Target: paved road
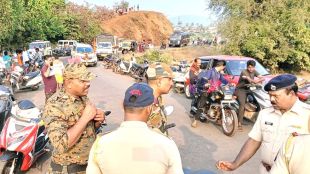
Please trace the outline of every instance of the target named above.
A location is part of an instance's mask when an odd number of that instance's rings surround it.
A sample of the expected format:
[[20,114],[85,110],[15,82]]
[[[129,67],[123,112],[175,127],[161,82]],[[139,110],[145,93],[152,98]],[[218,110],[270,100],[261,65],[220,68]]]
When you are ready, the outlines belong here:
[[[182,157],[183,167],[187,167],[196,170],[205,169],[210,170],[214,173],[223,173],[216,169],[215,162],[220,159],[232,160],[236,156],[246,139],[251,126],[246,126],[243,132],[238,132],[232,137],[227,137],[221,132],[221,128],[209,123],[202,123],[198,125],[199,127],[194,129],[190,125],[190,120],[187,115],[190,104],[190,100],[186,99],[183,95],[172,92],[163,98],[166,104],[174,106],[174,112],[169,118],[169,122],[174,122],[177,126],[174,128],[170,129],[170,134],[178,146]],[[89,97],[99,107],[105,110],[111,110],[112,114],[107,119],[108,125],[105,129],[108,131],[117,128],[120,124],[123,118],[122,102],[125,91],[130,84],[134,83],[134,80],[127,76],[116,74],[110,70],[106,70],[100,64],[96,67],[88,68],[98,76],[92,81]],[[44,95],[42,87],[37,91],[31,91],[16,93],[17,99],[31,99],[35,104],[41,108],[44,106]],[[257,154],[242,167],[231,173],[240,174],[258,174],[259,154]],[[49,161],[50,152],[41,158],[32,168],[28,173],[33,174],[45,173]]]

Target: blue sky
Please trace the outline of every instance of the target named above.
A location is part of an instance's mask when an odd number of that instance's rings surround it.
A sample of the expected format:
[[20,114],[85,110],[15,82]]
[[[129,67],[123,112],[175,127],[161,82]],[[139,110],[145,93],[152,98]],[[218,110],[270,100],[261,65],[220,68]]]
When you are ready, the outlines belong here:
[[[216,19],[215,15],[210,11],[206,10],[207,6],[207,0],[127,0],[131,6],[135,6],[139,4],[140,10],[148,10],[161,12],[165,14],[173,23],[177,22],[178,18],[185,23],[189,23],[193,22],[196,23],[200,23],[204,25],[207,25],[215,21]],[[78,4],[82,4],[86,2],[102,6],[112,7],[116,2],[121,2],[117,0],[69,0]]]

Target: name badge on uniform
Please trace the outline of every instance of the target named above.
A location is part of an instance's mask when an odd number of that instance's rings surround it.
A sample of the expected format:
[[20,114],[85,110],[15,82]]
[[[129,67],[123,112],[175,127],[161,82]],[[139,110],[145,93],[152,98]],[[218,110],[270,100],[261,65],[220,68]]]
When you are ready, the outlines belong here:
[[270,122],[265,121],[265,125],[268,125],[273,126],[273,124],[274,123]]

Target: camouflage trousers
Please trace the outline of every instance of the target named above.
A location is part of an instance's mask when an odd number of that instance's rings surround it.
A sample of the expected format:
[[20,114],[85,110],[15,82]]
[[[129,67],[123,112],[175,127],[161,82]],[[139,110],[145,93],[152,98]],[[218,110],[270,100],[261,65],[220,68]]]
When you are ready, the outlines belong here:
[[52,170],[50,167],[48,171],[46,174],[86,174],[86,171],[82,172],[72,173],[63,172],[53,171]]
[[86,171],[82,171],[73,173],[68,173],[68,171],[64,171],[64,170],[61,172],[57,171],[53,171],[52,167],[50,166],[48,169],[47,173],[45,174],[86,174]]

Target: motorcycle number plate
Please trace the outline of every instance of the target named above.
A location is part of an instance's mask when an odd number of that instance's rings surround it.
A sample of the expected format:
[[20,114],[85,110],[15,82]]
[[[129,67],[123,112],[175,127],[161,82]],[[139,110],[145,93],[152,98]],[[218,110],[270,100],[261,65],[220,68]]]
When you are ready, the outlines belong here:
[[256,90],[256,87],[250,87],[250,90]]

